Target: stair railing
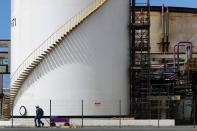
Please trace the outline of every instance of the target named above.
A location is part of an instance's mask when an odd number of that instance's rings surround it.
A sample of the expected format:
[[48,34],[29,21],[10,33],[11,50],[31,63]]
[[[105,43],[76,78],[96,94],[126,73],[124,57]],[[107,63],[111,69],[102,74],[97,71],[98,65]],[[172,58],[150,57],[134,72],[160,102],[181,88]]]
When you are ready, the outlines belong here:
[[[92,13],[97,9],[104,3],[108,0],[94,0],[86,7],[84,8],[80,11],[76,15],[71,18],[63,25],[59,28],[51,35],[41,44],[20,64],[11,77],[11,89],[14,88],[12,89],[20,88],[23,82],[20,83],[18,87],[16,86],[18,82],[17,82],[22,74],[24,74],[26,70],[32,66],[32,64],[39,61],[39,57],[42,56],[45,51],[50,50],[51,46],[52,46],[56,43],[62,39],[62,37],[66,37],[67,33],[68,33],[79,24]],[[16,94],[13,95],[11,91],[12,102],[10,103],[13,103],[14,96],[16,96]]]
[[49,49],[50,46],[60,39],[65,34],[69,33],[72,29],[73,28],[86,18],[89,15],[101,4],[106,0],[95,0],[92,2],[85,8],[76,15],[68,20],[64,25],[57,29],[59,30],[56,31],[50,36],[39,46],[25,59],[15,71],[12,76],[11,79],[13,81],[15,81],[20,75],[24,70],[25,69],[30,66],[32,62],[46,50]]

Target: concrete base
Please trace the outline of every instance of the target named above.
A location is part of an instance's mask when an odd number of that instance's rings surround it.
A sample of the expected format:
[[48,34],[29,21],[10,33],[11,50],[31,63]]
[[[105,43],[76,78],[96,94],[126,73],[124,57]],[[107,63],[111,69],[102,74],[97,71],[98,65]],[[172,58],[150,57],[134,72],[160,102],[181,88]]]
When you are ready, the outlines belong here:
[[[175,120],[171,119],[159,120],[144,120],[124,119],[89,119],[83,119],[83,126],[92,127],[101,127],[99,126],[108,127],[123,126],[158,126],[158,125],[161,126],[166,127],[175,126]],[[27,119],[14,119],[13,121],[13,125],[15,126],[30,127],[34,127],[34,119],[29,119],[29,118]],[[82,123],[82,119],[70,119],[70,124],[74,126],[81,127]],[[11,120],[9,121],[0,121],[0,126],[10,126],[12,125],[12,121]],[[45,126],[49,126],[49,119],[42,119],[42,120],[45,124]],[[60,126],[64,124],[65,123],[56,123],[57,126]]]
[[[162,126],[175,126],[175,120],[165,119],[167,120],[132,120],[134,119],[127,120],[121,119],[123,120],[118,119],[114,120],[115,119],[84,119],[83,121],[83,125],[86,126],[121,126],[119,125],[124,126],[159,126],[157,125]],[[82,124],[82,120],[71,119],[70,123],[74,125],[80,125]]]

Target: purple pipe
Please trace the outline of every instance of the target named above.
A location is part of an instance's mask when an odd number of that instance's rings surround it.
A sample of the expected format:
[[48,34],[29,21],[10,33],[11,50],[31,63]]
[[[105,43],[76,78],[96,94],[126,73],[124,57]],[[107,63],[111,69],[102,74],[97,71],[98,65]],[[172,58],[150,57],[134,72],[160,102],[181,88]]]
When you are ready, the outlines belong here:
[[193,58],[192,57],[192,43],[191,42],[187,42],[183,41],[184,42],[180,42],[176,44],[175,43],[174,49],[174,53],[173,51],[174,57],[173,61],[174,65],[174,72],[176,72],[176,68],[175,70],[176,66],[176,59],[179,55],[179,47],[181,46],[185,46],[186,48],[187,59]]

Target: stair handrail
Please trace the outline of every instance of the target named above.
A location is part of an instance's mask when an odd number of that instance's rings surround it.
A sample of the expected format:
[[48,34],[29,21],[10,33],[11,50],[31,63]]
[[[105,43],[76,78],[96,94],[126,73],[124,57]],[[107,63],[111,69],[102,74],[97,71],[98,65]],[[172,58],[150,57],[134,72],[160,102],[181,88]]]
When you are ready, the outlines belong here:
[[90,2],[87,7],[84,8],[80,11],[74,16],[69,19],[66,23],[61,26],[53,33],[46,39],[36,48],[27,56],[27,58],[22,61],[22,62],[14,72],[11,77],[11,82],[10,86],[12,87],[12,80],[16,80],[27,67],[29,67],[33,61],[45,51],[53,44],[59,40],[64,34],[66,34],[80,22],[88,16],[97,9],[98,6],[99,8],[99,4],[101,4],[105,2],[107,0],[95,0],[91,2]]

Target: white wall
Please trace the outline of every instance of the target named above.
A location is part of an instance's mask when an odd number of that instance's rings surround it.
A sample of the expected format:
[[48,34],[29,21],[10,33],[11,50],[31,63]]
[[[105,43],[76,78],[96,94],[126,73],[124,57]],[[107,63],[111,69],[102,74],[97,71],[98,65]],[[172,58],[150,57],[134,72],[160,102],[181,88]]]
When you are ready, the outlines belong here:
[[62,25],[78,12],[88,5],[92,0],[85,0],[81,1],[77,0],[12,0],[12,4],[11,19],[17,18],[16,19],[16,26],[11,28],[11,34],[12,44],[11,42],[12,47],[11,48],[12,54],[11,59],[12,57],[11,64],[11,73],[13,73],[16,69],[27,56],[36,48]]
[[[128,0],[109,0],[104,6],[91,16],[83,23],[64,40],[61,45],[57,48],[37,67],[24,83],[15,100],[14,115],[19,115],[18,109],[23,105],[26,106],[28,114],[26,115],[35,115],[35,105],[39,105],[44,108],[46,116],[49,112],[49,99],[52,99],[52,115],[81,115],[81,100],[84,99],[84,115],[115,115],[119,114],[119,100],[122,99],[122,114],[126,115],[129,111],[129,95],[128,74],[129,54],[128,27],[129,11]],[[99,106],[94,104],[96,100],[102,103]],[[56,14],[52,14],[47,17],[52,17]],[[39,12],[33,12],[35,16]],[[39,26],[46,24],[41,22]],[[34,8],[37,9],[35,4]],[[46,31],[51,27],[49,26]],[[39,34],[42,34],[44,31]]]

